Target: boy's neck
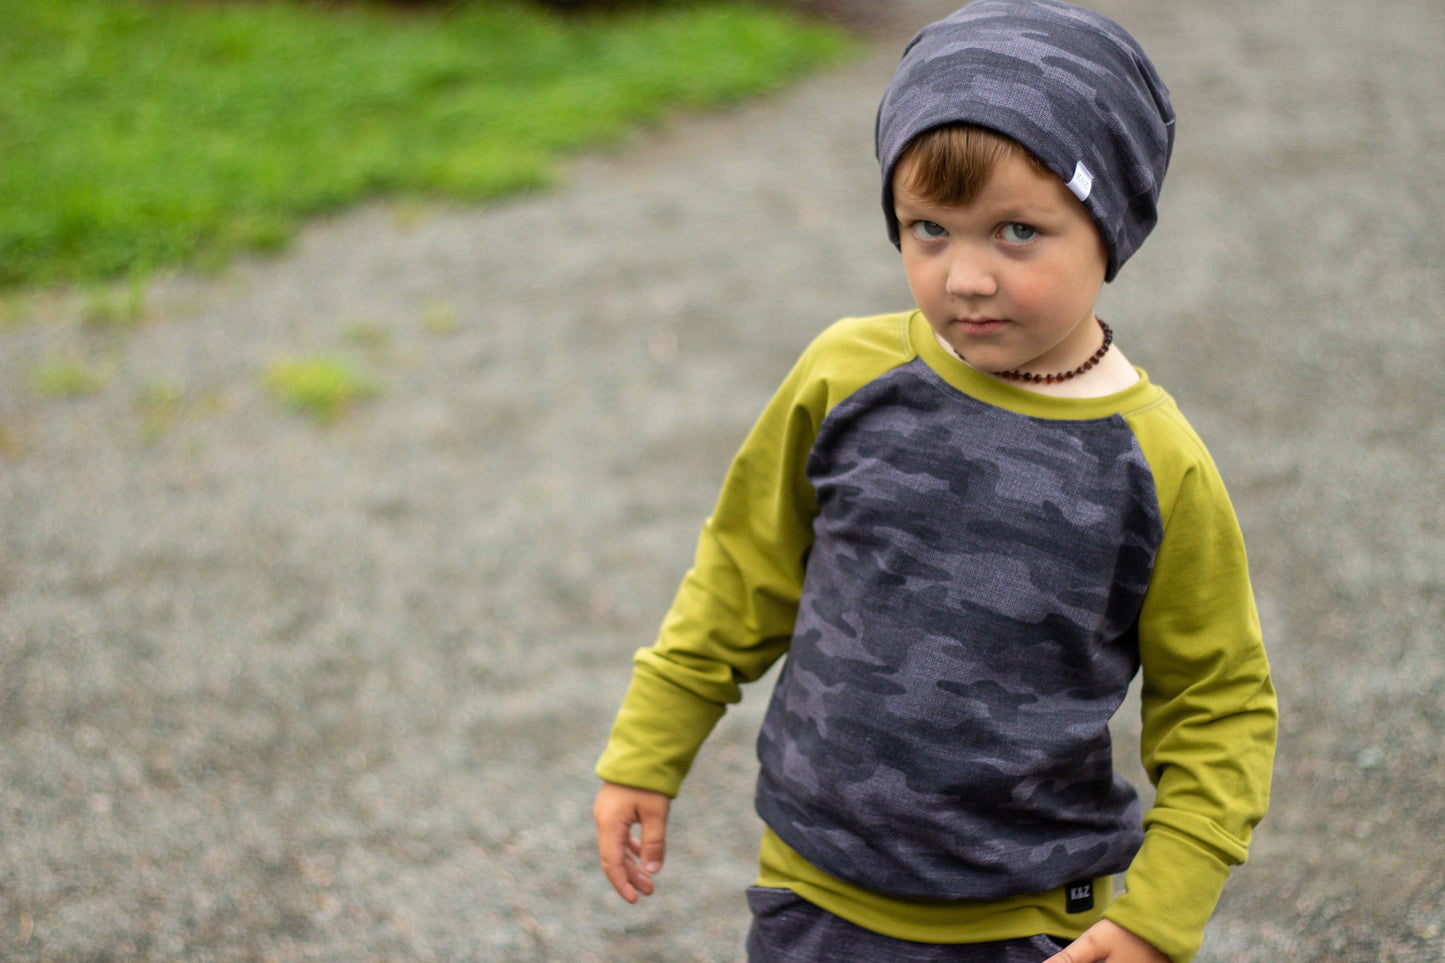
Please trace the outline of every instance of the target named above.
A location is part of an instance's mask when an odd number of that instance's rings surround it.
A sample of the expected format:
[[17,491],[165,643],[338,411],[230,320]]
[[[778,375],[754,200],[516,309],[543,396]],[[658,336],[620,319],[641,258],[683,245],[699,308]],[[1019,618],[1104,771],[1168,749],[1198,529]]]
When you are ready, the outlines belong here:
[[1095,398],[1117,393],[1131,387],[1139,381],[1139,374],[1115,343],[1093,368],[1071,379],[1050,383],[1041,381],[1023,382],[1002,377],[995,373],[976,368],[959,355],[944,339],[934,332],[935,340],[951,358],[968,367],[999,382],[1039,394],[1065,398]]

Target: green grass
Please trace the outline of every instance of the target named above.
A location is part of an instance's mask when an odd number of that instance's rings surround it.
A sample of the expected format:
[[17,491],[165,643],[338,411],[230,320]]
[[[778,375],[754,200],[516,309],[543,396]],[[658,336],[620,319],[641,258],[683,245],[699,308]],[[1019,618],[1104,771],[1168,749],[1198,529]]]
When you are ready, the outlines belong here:
[[59,358],[47,362],[31,373],[31,386],[38,395],[47,398],[75,398],[98,393],[104,386],[104,377],[81,362],[67,358]]
[[141,387],[135,397],[134,410],[140,422],[141,436],[147,442],[157,442],[176,422],[185,408],[186,400],[183,389],[173,382],[162,380],[152,380]]
[[774,9],[722,2],[671,4],[642,13],[569,19],[517,2],[478,0],[410,14],[368,3],[341,5],[270,0],[231,3],[166,0],[0,0],[0,286],[137,276],[173,264],[219,262],[236,249],[272,249],[285,245],[299,219],[377,194],[438,196],[477,201],[550,183],[560,155],[607,140],[676,109],[718,104],[767,89],[847,51],[848,41],[836,32],[793,21]]
[[333,422],[360,401],[377,394],[377,388],[361,376],[345,361],[329,357],[278,360],[269,365],[264,375],[264,383],[274,399],[285,407],[322,423]]
[[87,294],[82,311],[82,319],[89,327],[100,330],[120,331],[137,325],[144,319],[146,288],[143,278],[139,275],[132,275],[127,281],[94,286]]

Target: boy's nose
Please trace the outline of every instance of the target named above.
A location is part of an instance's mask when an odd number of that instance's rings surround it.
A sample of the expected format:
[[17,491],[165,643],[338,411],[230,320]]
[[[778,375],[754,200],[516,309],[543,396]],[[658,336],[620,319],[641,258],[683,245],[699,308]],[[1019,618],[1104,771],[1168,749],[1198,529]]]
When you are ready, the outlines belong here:
[[987,257],[976,251],[960,250],[950,262],[946,285],[947,292],[951,297],[962,298],[987,297],[997,293],[997,282]]

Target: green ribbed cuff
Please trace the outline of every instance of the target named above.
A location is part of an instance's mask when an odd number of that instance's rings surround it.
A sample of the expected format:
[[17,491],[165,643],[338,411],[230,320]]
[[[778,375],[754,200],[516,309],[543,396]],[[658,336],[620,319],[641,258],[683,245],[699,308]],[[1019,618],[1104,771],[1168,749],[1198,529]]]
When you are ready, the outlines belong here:
[[701,745],[725,712],[725,706],[703,700],[657,675],[642,663],[636,668],[605,750],[594,769],[597,775],[609,782],[659,792],[675,798]]
[[1106,910],[1105,917],[1151,943],[1176,963],[1188,963],[1200,950],[1205,926],[1214,911],[1231,867],[1208,850],[1169,830],[1156,827],[1146,833],[1144,843],[1126,874],[1126,891]]

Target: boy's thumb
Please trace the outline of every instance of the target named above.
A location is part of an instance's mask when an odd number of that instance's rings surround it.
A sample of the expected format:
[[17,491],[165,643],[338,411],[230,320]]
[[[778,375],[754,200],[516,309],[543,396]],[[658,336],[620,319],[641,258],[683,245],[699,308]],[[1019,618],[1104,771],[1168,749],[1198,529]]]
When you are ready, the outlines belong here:
[[666,817],[645,819],[641,826],[639,859],[645,871],[651,874],[661,870],[665,857],[665,849]]
[[661,870],[665,856],[665,841],[659,833],[655,838],[650,838],[646,835],[642,837],[640,860],[645,870],[650,874],[656,873]]

